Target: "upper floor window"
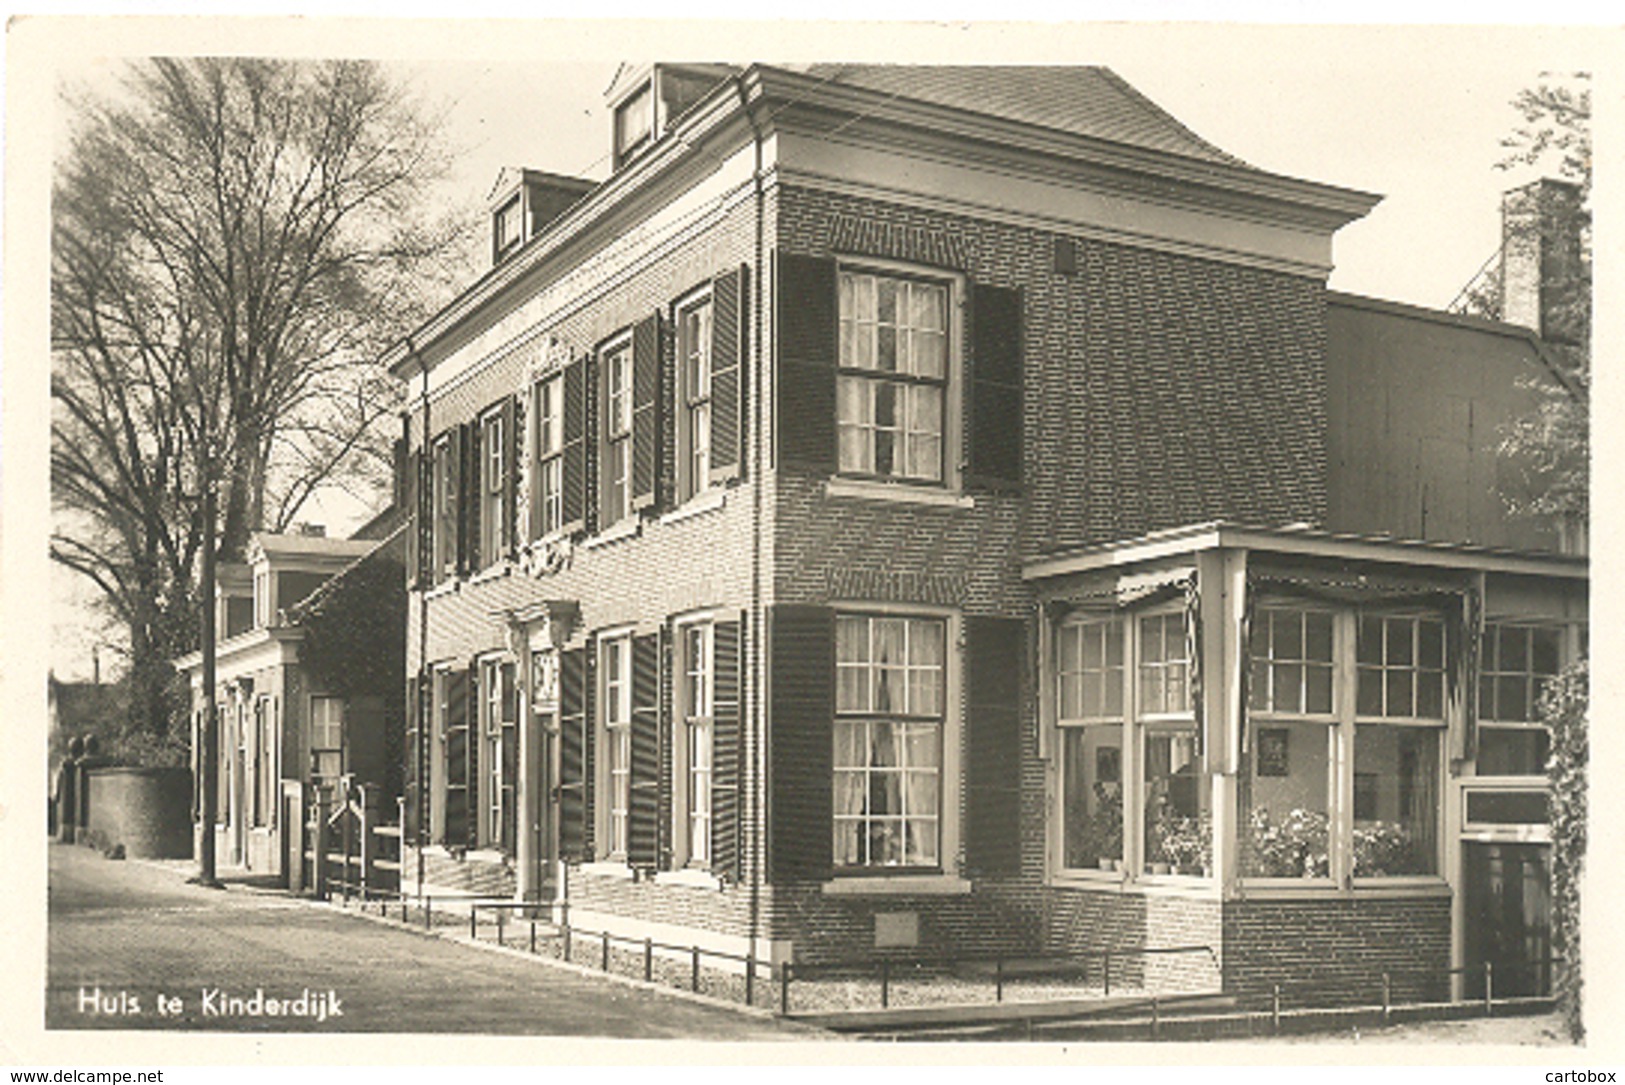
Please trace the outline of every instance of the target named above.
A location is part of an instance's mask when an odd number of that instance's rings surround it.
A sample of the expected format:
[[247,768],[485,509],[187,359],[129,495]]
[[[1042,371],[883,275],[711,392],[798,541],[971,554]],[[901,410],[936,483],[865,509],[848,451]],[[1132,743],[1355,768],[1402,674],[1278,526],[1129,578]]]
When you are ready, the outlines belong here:
[[480,423],[479,513],[480,517],[480,567],[489,567],[501,560],[507,544],[507,447],[503,413],[499,410],[485,416]]
[[563,525],[563,376],[555,375],[539,382],[534,386],[533,401],[535,424],[535,455],[537,466],[537,482],[534,492],[535,505],[530,515],[538,518],[539,528],[534,534],[541,538],[559,531]]
[[439,580],[455,574],[457,563],[458,526],[457,521],[457,458],[449,435],[444,435],[434,443],[432,465],[433,553],[434,580]]
[[654,100],[651,85],[646,83],[616,108],[614,118],[615,164],[617,168],[652,140],[654,120]]
[[887,479],[940,482],[944,479],[945,420],[948,379],[948,287],[945,283],[844,268],[838,273],[839,371],[837,378],[838,469],[843,473]]
[[601,527],[607,527],[627,517],[631,511],[633,388],[632,343],[628,338],[603,354],[604,424],[604,451],[602,495],[599,522]]
[[678,478],[679,498],[685,500],[703,491],[710,481],[713,312],[710,296],[706,296],[680,308],[678,316],[679,397],[678,434]]
[[496,252],[499,256],[517,245],[523,240],[522,207],[521,198],[517,194],[496,212],[494,223]]

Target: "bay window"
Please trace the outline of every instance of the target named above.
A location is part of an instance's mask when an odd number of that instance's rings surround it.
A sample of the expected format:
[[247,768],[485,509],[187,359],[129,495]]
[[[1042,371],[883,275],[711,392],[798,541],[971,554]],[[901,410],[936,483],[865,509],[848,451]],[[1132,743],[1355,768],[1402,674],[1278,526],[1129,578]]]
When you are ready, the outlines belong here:
[[941,777],[946,700],[946,623],[939,619],[843,614],[836,617],[837,697],[833,736],[834,864],[839,868],[940,868]]
[[1441,746],[1445,696],[1444,628],[1441,619],[1425,616],[1386,616],[1365,614],[1358,618],[1356,720],[1354,732],[1354,797],[1352,840],[1352,875],[1358,877],[1438,874],[1438,821]]
[[839,336],[837,390],[838,469],[841,473],[873,478],[939,483],[944,480],[944,442],[948,373],[948,285],[941,283],[856,269],[841,269],[838,284]]

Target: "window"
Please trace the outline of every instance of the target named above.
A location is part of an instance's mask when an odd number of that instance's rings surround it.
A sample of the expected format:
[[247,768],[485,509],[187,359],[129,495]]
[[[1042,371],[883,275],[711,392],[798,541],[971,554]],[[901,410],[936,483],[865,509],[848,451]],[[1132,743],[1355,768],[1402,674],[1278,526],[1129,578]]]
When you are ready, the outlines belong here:
[[274,706],[270,696],[262,695],[255,700],[255,714],[257,741],[256,760],[256,774],[257,784],[253,825],[264,826],[273,821],[278,785],[275,736],[276,732]]
[[631,638],[627,635],[604,640],[601,647],[601,664],[603,677],[601,742],[603,774],[607,794],[605,853],[609,858],[624,859],[628,853],[631,795]]
[[1058,699],[1063,768],[1063,865],[1069,868],[1116,869],[1124,859],[1123,804],[1124,635],[1122,622],[1115,616],[1104,620],[1076,621],[1062,626],[1057,637],[1059,694]]
[[495,246],[497,254],[501,255],[517,245],[523,238],[521,199],[516,195],[499,209],[495,217]]
[[1253,877],[1330,877],[1332,751],[1335,723],[1333,690],[1336,656],[1334,649],[1335,616],[1331,611],[1285,606],[1259,606],[1250,629],[1248,689],[1251,734],[1247,770],[1242,774],[1241,873]]
[[940,866],[940,782],[945,711],[945,624],[943,620],[847,614],[837,616],[837,714],[834,727],[834,865],[850,869],[892,867],[936,868]]
[[262,568],[255,570],[253,577],[254,604],[254,616],[253,623],[256,628],[262,628],[270,625],[272,619],[271,602],[271,577],[268,569]]
[[507,448],[505,440],[503,413],[499,410],[486,415],[481,421],[479,486],[480,516],[480,566],[487,568],[500,562],[506,549],[508,525],[507,504]]
[[537,529],[532,533],[540,538],[559,532],[563,525],[563,376],[556,375],[536,383],[534,390],[534,412],[536,420],[537,506],[530,515],[539,518]]
[[434,578],[437,582],[455,573],[457,561],[457,499],[456,456],[449,436],[442,436],[435,444],[433,450],[433,534]]
[[1539,719],[1538,700],[1545,683],[1560,671],[1562,630],[1552,626],[1488,623],[1482,641],[1478,701],[1479,723],[1477,773],[1482,776],[1544,776],[1550,741],[1549,733]]
[[838,468],[842,473],[885,479],[941,483],[944,478],[944,443],[948,371],[948,288],[946,284],[844,268],[839,275],[839,373],[837,379]]
[[1139,694],[1136,711],[1141,736],[1139,826],[1144,873],[1206,875],[1211,869],[1209,794],[1197,749],[1194,716],[1191,709],[1190,663],[1185,614],[1181,611],[1141,616],[1137,623]]
[[624,101],[615,111],[614,125],[615,164],[617,169],[636,152],[651,141],[653,134],[654,114],[651,84],[645,84]]
[[712,346],[713,332],[711,299],[706,297],[680,308],[678,319],[678,347],[679,357],[678,482],[680,499],[685,500],[707,489],[710,471]]
[[313,780],[322,783],[334,783],[343,772],[343,740],[344,700],[336,697],[316,696],[311,699],[311,769]]
[[711,810],[714,737],[714,628],[708,621],[679,626],[680,668],[679,709],[683,723],[679,772],[682,795],[679,812],[683,820],[676,834],[686,849],[686,865],[705,867],[711,862]]
[[481,819],[479,823],[479,843],[490,848],[512,848],[513,802],[513,768],[517,767],[518,744],[517,715],[513,706],[513,664],[494,659],[480,659],[479,671],[479,766],[483,772],[479,794],[481,801]]
[[633,396],[632,379],[632,346],[629,338],[606,352],[603,357],[604,419],[605,430],[602,504],[599,523],[601,528],[610,526],[630,515]]
[[1444,700],[1443,622],[1432,618],[1361,615],[1358,630],[1358,677],[1357,714],[1370,717],[1442,720]]

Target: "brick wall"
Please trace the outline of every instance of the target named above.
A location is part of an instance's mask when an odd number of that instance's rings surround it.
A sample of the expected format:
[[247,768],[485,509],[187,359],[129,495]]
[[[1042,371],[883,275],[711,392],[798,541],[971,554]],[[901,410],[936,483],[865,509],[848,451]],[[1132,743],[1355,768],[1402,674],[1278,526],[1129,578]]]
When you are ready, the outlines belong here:
[[1283,1006],[1322,1003],[1375,1003],[1380,1001],[1382,973],[1391,973],[1395,998],[1447,998],[1450,990],[1444,971],[1450,967],[1450,898],[1435,897],[1296,901],[1229,901],[1223,910],[1225,989],[1239,993],[1264,992],[1279,982],[1283,988]]
[[[512,897],[516,891],[517,877],[513,866],[498,859],[452,854],[440,848],[424,848],[421,852],[424,885],[429,893],[450,891],[485,896]],[[404,849],[405,853],[401,875],[403,890],[408,893],[416,892],[420,851],[409,846]]]
[[[900,959],[1034,953],[1038,947],[1036,917],[1005,895],[977,890],[967,894],[944,896],[891,895],[867,897],[830,896],[816,886],[775,887],[772,929],[776,938],[793,940],[795,961],[802,963],[852,962],[888,956]],[[918,946],[876,947],[876,915],[883,913],[913,913],[917,918]]]
[[1051,270],[1056,233],[795,187],[781,194],[779,243],[796,251],[822,256],[853,231],[842,227],[850,219],[874,218],[956,240],[951,249],[974,281],[1022,288],[1025,296],[1025,554],[1136,535],[1153,530],[1222,516],[1268,524],[1326,519],[1325,285],[1314,279],[1075,237],[1078,273],[1064,276]]
[[[1216,898],[1118,892],[1056,887],[1045,892],[1045,947],[1053,952],[1126,951],[1124,956],[1112,964],[1112,983],[1143,987],[1156,993],[1216,990],[1222,982],[1220,963],[1224,956],[1220,901]],[[1133,955],[1131,950],[1209,947],[1212,953],[1194,951],[1174,953]]]

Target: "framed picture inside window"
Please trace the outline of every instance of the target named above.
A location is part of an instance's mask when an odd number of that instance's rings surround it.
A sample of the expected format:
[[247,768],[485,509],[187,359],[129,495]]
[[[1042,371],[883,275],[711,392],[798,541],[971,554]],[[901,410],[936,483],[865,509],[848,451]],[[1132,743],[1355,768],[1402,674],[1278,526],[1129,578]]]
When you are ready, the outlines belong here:
[[1289,775],[1289,730],[1284,728],[1260,728],[1257,733],[1257,776],[1262,777],[1285,777]]
[[1104,783],[1117,783],[1121,781],[1121,760],[1119,748],[1114,746],[1102,746],[1096,749],[1096,781]]

